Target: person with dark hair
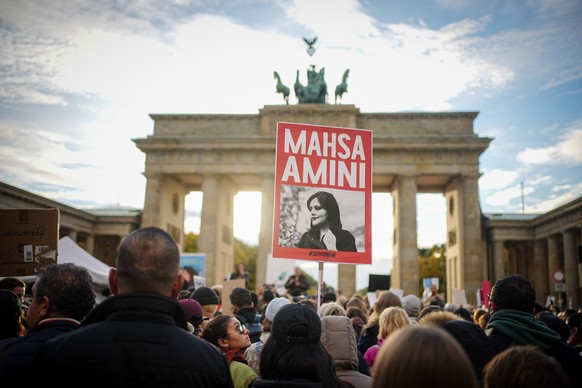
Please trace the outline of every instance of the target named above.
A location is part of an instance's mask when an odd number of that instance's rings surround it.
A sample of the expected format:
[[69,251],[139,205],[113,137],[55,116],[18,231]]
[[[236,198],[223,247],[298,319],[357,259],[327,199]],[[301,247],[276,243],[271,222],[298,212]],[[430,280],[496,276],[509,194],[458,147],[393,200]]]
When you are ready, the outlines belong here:
[[252,343],[259,342],[261,333],[262,333],[261,318],[254,306],[253,297],[251,292],[245,288],[241,287],[235,287],[230,295],[230,299],[234,316],[249,330],[249,334]]
[[535,315],[537,319],[547,324],[550,329],[559,334],[560,338],[563,342],[567,342],[570,335],[570,330],[566,322],[554,315],[548,310],[544,310]]
[[22,381],[22,376],[32,370],[35,354],[43,343],[56,336],[77,329],[82,321],[95,305],[96,299],[95,290],[91,276],[85,268],[71,263],[51,264],[37,272],[37,278],[32,287],[32,299],[27,314],[29,328],[26,336],[0,342],[0,386],[18,385]]
[[420,322],[425,317],[430,314],[436,312],[440,312],[445,311],[444,308],[439,305],[429,305],[424,307],[420,310],[420,311],[418,315],[418,321]]
[[582,386],[582,358],[576,351],[561,340],[558,334],[549,328],[547,324],[536,319],[533,314],[535,302],[535,290],[527,278],[517,274],[511,274],[503,277],[496,282],[491,291],[489,307],[491,316],[486,327],[486,333],[493,347],[493,353],[497,354],[514,345],[532,345],[536,346],[548,355],[555,358],[562,366],[568,375],[574,388]]
[[470,311],[463,307],[458,307],[460,308],[456,308],[453,312],[456,316],[457,315],[465,320],[473,323],[473,319],[472,315]]
[[0,290],[0,340],[16,337],[25,336],[27,328],[24,323],[25,319],[23,313],[22,303],[18,297],[13,291],[7,290]]
[[262,292],[262,297],[261,297],[259,302],[259,306],[257,310],[261,315],[264,315],[264,313],[269,303],[279,295],[276,295],[272,290],[268,289],[267,289]]
[[488,338],[482,328],[474,322],[463,319],[458,315],[445,310],[433,312],[424,316],[420,323],[423,325],[434,325],[444,329],[455,338],[463,348],[470,360],[472,364],[477,377],[481,382],[483,367],[490,361],[493,356],[493,350]]
[[323,294],[321,302],[323,303],[336,302],[337,298],[337,297],[335,292],[325,292],[327,293]]
[[320,341],[322,332],[322,325],[321,320],[314,309],[306,305],[294,303],[282,306],[274,317],[271,328],[271,333],[262,350],[260,365],[260,378],[254,381],[253,388],[288,386],[292,387],[348,387],[336,376],[334,361]]
[[356,333],[357,340],[359,340],[362,328],[366,323],[368,318],[366,313],[358,307],[354,305],[346,309],[346,315],[351,321],[354,329]]
[[9,290],[15,293],[23,304],[25,303],[26,286],[25,282],[17,278],[13,277],[6,277],[0,280],[0,289]]
[[194,277],[198,275],[198,271],[192,267],[190,266],[184,266],[181,270],[182,273],[184,278],[184,282],[182,288],[182,290],[186,290],[192,292],[194,289]]
[[357,252],[354,236],[348,231],[344,229],[341,220],[339,206],[336,199],[331,193],[323,191],[318,191],[309,197],[307,201],[307,207],[310,213],[310,230],[304,233],[301,237],[297,247],[309,249],[323,249],[337,251],[346,251]]
[[573,347],[578,350],[582,356],[582,313],[574,313],[569,316],[566,322],[570,330],[570,335],[567,341],[568,345]]
[[238,262],[235,267],[235,270],[227,275],[225,279],[226,280],[243,279],[245,282],[245,288],[248,288],[250,279],[250,275],[246,268],[246,266],[244,262]]
[[112,295],[95,307],[83,321],[80,328],[53,338],[45,343],[38,351],[33,370],[39,384],[64,387],[78,386],[81,382],[90,382],[91,386],[155,387],[166,386],[176,386],[232,387],[232,381],[225,358],[216,347],[188,332],[184,311],[176,299],[182,287],[183,276],[180,270],[180,253],[179,246],[168,233],[158,227],[144,227],[134,231],[124,238],[119,246],[115,266],[109,272],[109,284]]
[[517,346],[512,346],[495,356],[484,368],[484,386],[487,388],[503,388],[507,387],[518,388],[542,388],[553,387],[568,388],[573,387],[562,367],[555,359],[549,356],[536,347],[531,345],[521,345]]
[[245,349],[251,346],[251,342],[248,329],[231,314],[223,314],[210,321],[203,331],[201,337],[210,343],[218,347],[223,354],[228,364],[234,387],[237,388],[248,388],[257,377],[257,373],[248,365],[248,362],[244,356]]
[[296,266],[294,270],[294,274],[290,275],[286,282],[284,286],[287,290],[288,294],[294,297],[298,297],[306,293],[309,288],[309,282],[307,278],[299,266]]

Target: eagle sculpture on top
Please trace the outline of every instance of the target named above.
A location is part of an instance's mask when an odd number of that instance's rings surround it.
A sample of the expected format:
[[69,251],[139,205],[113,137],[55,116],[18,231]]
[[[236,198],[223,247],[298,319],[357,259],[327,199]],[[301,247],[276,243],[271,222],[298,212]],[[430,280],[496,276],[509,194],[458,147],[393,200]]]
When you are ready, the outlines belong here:
[[313,46],[316,42],[318,38],[316,35],[314,38],[310,39],[303,37],[303,39],[308,46],[307,53],[311,56],[314,54],[315,50],[315,49]]

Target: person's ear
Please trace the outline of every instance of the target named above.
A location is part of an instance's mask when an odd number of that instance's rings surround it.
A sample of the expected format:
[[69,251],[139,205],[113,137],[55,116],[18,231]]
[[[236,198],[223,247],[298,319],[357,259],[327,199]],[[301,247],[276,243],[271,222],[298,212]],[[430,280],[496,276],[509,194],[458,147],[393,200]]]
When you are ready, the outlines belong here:
[[39,306],[38,313],[42,320],[43,319],[49,317],[51,306],[51,302],[48,296],[43,296],[39,302],[38,303]]
[[230,346],[228,340],[224,338],[220,338],[217,343],[222,348],[229,348]]
[[171,297],[176,300],[178,295],[182,289],[184,281],[184,277],[180,270],[180,272],[176,275],[171,292]]
[[116,295],[118,292],[118,282],[117,271],[115,267],[112,267],[109,272],[109,278],[108,276],[109,283],[109,287],[112,295]]
[[496,304],[494,300],[490,299],[489,302],[489,313],[492,314],[496,311]]

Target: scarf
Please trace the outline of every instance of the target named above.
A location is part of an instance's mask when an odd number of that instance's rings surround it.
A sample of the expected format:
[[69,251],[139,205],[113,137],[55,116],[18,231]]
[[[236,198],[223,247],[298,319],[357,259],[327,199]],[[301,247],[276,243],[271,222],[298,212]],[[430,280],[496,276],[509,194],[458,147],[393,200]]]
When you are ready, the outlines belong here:
[[560,340],[560,335],[550,329],[548,325],[543,322],[536,319],[533,314],[511,309],[503,309],[493,313],[486,327],[486,330],[493,329],[494,332],[500,333],[510,338],[520,345],[525,345],[529,344],[534,345],[543,350],[548,350],[554,348]]
[[224,349],[224,351],[221,347],[222,352],[226,358],[228,366],[229,365],[230,365],[232,361],[238,361],[240,362],[248,365],[247,361],[244,357],[244,349],[238,348],[234,348]]

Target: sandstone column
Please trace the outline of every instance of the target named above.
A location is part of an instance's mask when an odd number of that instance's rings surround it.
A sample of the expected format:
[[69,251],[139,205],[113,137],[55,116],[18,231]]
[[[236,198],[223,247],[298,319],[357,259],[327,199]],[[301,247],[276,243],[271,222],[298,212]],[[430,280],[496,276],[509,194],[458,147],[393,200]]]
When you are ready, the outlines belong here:
[[160,225],[160,218],[161,210],[160,212],[161,198],[161,176],[156,174],[152,176],[146,176],[146,187],[144,205],[141,224],[142,227],[155,225],[156,226]]
[[534,242],[533,262],[534,272],[534,276],[532,280],[534,287],[537,296],[539,296],[538,300],[543,300],[546,296],[551,295],[551,291],[549,287],[548,279],[546,275],[546,271],[548,267],[547,261],[547,257],[545,254],[545,241],[540,239],[539,239]]
[[578,263],[575,239],[575,229],[569,229],[564,232],[563,237],[564,259],[564,270],[566,274],[570,274],[566,278],[566,282],[567,302],[568,308],[577,308],[580,304],[580,283],[578,277]]
[[392,194],[394,201],[394,266],[391,279],[393,287],[403,289],[404,296],[411,293],[418,294],[420,281],[419,274],[417,237],[416,206],[416,198],[417,188],[416,181],[414,176],[404,176],[400,175],[396,180]]
[[491,280],[492,284],[504,275],[506,274],[506,270],[504,256],[504,241],[495,241],[493,249],[494,251],[494,272]]
[[256,271],[256,284],[257,286],[266,282],[267,270],[267,262],[272,252],[273,234],[274,204],[274,178],[272,174],[262,176],[261,185],[261,220],[259,237],[257,254]]
[[558,238],[556,235],[552,235],[547,238],[548,250],[547,254],[548,256],[548,279],[551,293],[555,293],[554,286],[555,282],[553,279],[553,273],[558,269],[563,269],[561,265],[560,266],[560,261],[558,255]]
[[202,185],[203,199],[201,215],[201,222],[199,242],[199,251],[206,254],[206,285],[222,284],[227,273],[231,271],[233,267],[234,244],[233,233],[233,200],[236,189],[229,178],[217,175],[209,175],[204,177]]

